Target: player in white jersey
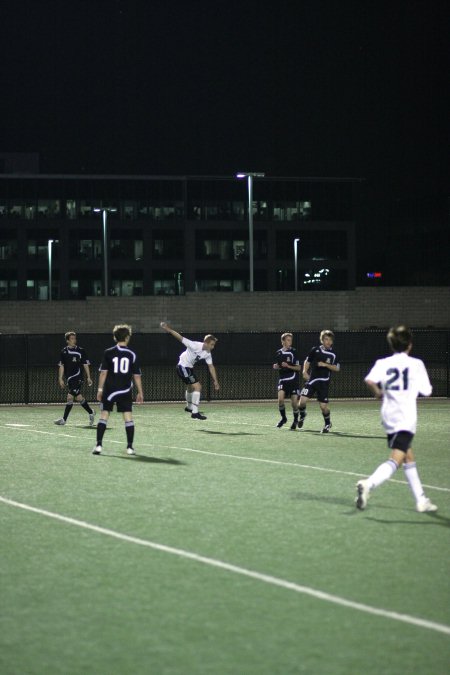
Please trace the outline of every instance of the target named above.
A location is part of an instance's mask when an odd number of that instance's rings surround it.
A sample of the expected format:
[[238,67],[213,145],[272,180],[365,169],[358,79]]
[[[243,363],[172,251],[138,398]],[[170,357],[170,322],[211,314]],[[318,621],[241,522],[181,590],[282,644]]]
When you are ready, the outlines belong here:
[[205,336],[203,342],[189,340],[173,329],[165,322],[161,322],[160,325],[165,331],[172,335],[186,347],[186,350],[180,354],[177,370],[178,375],[186,385],[186,404],[185,411],[191,413],[191,418],[201,420],[207,419],[206,416],[199,412],[199,407],[201,392],[201,384],[193,370],[195,364],[202,359],[206,362],[213,381],[215,390],[219,391],[219,384],[215,368],[213,364],[211,353],[215,346],[218,340],[214,335],[209,334]]
[[381,464],[367,479],[358,481],[356,503],[357,508],[363,510],[366,506],[371,491],[392,477],[399,466],[403,465],[404,473],[414,497],[417,512],[434,512],[438,508],[424,494],[422,484],[417,471],[412,445],[417,423],[417,415],[416,400],[418,395],[431,396],[432,389],[426,369],[422,360],[409,356],[412,346],[412,335],[409,329],[404,326],[399,326],[390,329],[387,335],[387,339],[394,354],[388,358],[378,359],[364,380],[376,398],[382,399],[381,415],[391,453],[389,459]]

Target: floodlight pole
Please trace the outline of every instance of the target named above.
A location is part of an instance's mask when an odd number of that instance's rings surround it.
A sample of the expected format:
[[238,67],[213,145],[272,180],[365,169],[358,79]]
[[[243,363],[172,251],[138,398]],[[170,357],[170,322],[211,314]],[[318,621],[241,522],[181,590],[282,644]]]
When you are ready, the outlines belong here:
[[103,295],[108,297],[108,260],[109,256],[108,241],[107,216],[108,213],[116,212],[118,210],[115,208],[95,208],[92,210],[96,213],[102,213],[103,229]]
[[300,239],[295,237],[294,242],[294,261],[295,289],[296,293],[298,290],[298,246]]
[[52,301],[52,245],[55,241],[53,239],[49,239],[48,242],[48,301]]
[[238,179],[247,178],[248,194],[248,216],[249,238],[249,288],[250,292],[254,292],[254,246],[253,223],[253,178],[258,177],[264,177],[265,173],[255,172],[242,172],[235,175]]

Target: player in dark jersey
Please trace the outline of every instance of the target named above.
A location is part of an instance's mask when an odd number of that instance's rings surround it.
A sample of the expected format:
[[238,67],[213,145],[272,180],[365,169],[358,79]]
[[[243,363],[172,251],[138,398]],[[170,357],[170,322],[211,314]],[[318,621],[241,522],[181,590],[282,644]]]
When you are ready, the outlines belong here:
[[328,394],[329,384],[332,372],[338,372],[340,369],[339,359],[333,349],[334,335],[332,331],[328,330],[323,330],[320,334],[320,345],[312,349],[304,362],[303,371],[303,376],[306,382],[304,387],[301,392],[300,403],[299,408],[300,412],[299,429],[303,426],[304,420],[306,416],[306,404],[309,398],[316,395],[324,418],[324,426],[321,433],[328,433],[332,427],[330,414]]
[[110,412],[117,406],[117,411],[123,413],[127,442],[127,455],[135,455],[133,444],[135,427],[132,415],[132,395],[133,381],[137,388],[136,403],[143,403],[143,392],[141,378],[141,371],[136,354],[128,346],[132,333],[131,326],[124,324],[114,326],[113,334],[116,345],[108,349],[104,353],[100,369],[99,383],[97,393],[97,400],[102,403],[102,410],[97,427],[97,434],[96,445],[92,452],[96,455],[100,455],[102,451],[102,442]]
[[279,371],[278,394],[278,405],[281,418],[277,424],[277,428],[281,428],[287,421],[285,406],[285,400],[286,396],[290,398],[293,412],[294,419],[290,429],[295,430],[298,424],[299,410],[298,411],[299,399],[299,375],[301,368],[296,350],[292,347],[293,337],[292,333],[283,333],[281,336],[281,341],[282,347],[276,351],[276,361],[273,365],[274,369]]
[[53,422],[57,425],[65,425],[73,406],[74,400],[78,402],[88,412],[90,426],[93,426],[95,414],[81,393],[81,388],[83,380],[83,371],[86,373],[88,386],[92,386],[92,381],[90,375],[90,363],[85,351],[82,347],[77,346],[77,337],[75,332],[71,331],[65,333],[66,346],[61,352],[58,375],[58,383],[63,390],[67,383],[68,388],[67,401],[64,413],[62,417]]

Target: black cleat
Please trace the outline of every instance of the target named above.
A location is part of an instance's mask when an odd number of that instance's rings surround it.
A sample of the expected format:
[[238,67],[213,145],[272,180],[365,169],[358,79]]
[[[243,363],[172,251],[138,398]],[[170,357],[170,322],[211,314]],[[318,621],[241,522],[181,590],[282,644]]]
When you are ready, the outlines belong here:
[[298,421],[298,425],[297,425],[299,429],[303,427],[304,422],[304,418],[302,418]]
[[332,424],[330,423],[324,426],[321,432],[322,434],[326,433],[330,433],[329,432],[332,426]]
[[205,420],[207,419],[207,417],[199,412],[195,413],[192,413],[191,416],[192,419]]
[[280,428],[285,424],[287,423],[287,419],[285,416],[284,418],[280,418],[282,419],[277,423],[276,427],[279,428]]
[[290,430],[296,430],[296,429],[298,425],[298,420],[294,419],[294,420],[291,425],[290,428]]

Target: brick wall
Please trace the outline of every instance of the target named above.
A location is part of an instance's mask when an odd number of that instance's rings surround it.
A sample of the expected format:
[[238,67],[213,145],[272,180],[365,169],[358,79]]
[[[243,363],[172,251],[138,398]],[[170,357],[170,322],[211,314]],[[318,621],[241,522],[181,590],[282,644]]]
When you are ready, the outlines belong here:
[[358,288],[353,291],[329,292],[262,292],[231,294],[223,293],[189,293],[184,296],[154,296],[130,298],[106,298],[91,297],[83,301],[42,301],[0,302],[0,333],[63,333],[68,329],[88,333],[108,331],[116,323],[129,322],[136,332],[157,332],[160,320],[166,320],[181,331],[220,332],[301,330],[317,330],[328,328],[338,331],[365,329],[371,327],[383,328],[400,322],[416,328],[450,328],[450,287],[386,287],[382,288]]

